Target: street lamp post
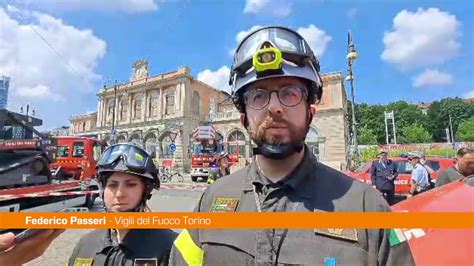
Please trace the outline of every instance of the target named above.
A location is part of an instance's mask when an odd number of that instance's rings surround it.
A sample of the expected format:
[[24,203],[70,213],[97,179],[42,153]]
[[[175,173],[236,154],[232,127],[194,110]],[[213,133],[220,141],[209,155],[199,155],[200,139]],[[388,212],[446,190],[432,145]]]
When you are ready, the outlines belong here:
[[356,121],[355,110],[355,102],[354,83],[353,81],[354,79],[352,67],[354,61],[357,59],[358,55],[355,49],[355,46],[352,39],[352,34],[350,30],[348,33],[348,52],[347,56],[348,64],[349,69],[348,70],[349,74],[346,79],[350,81],[351,88],[352,108],[352,130],[353,134],[352,135],[354,147],[353,153],[353,157],[355,161],[356,166],[358,166],[360,161],[358,146],[357,135]]
[[116,137],[115,126],[115,112],[116,108],[117,86],[117,81],[115,81],[114,90],[113,106],[112,115],[112,126],[111,133],[112,135],[111,140],[111,144],[115,144]]

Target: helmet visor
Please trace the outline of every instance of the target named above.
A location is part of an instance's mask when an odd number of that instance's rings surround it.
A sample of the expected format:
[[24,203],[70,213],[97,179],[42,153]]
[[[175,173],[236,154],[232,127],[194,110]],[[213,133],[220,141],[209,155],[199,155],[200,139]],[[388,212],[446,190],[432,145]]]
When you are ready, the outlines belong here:
[[98,163],[100,167],[108,168],[112,166],[113,163],[119,159],[121,156],[126,165],[134,170],[145,170],[149,168],[150,156],[146,152],[139,148],[129,144],[118,144],[112,146],[105,150]]
[[283,55],[288,54],[297,54],[310,56],[310,53],[306,43],[302,37],[297,33],[288,29],[277,27],[270,27],[268,28],[263,28],[247,36],[240,44],[235,54],[234,61],[234,66],[238,68],[249,61],[257,50],[260,49],[263,43],[269,42],[277,48],[282,51]]

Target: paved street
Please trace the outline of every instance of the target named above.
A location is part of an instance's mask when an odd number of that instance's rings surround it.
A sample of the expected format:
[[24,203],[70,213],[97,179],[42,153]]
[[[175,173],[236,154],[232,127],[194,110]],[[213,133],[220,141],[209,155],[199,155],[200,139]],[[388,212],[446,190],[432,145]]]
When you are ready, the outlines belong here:
[[[155,193],[149,203],[151,210],[158,212],[181,212],[192,211],[197,203],[202,192],[205,189],[206,185],[202,183],[196,183],[187,182],[183,183],[175,183],[163,184],[163,189]],[[37,265],[41,266],[64,265],[75,245],[81,237],[90,231],[86,229],[70,229],[57,238],[43,256],[25,265]],[[102,201],[98,198],[92,211],[102,211]]]

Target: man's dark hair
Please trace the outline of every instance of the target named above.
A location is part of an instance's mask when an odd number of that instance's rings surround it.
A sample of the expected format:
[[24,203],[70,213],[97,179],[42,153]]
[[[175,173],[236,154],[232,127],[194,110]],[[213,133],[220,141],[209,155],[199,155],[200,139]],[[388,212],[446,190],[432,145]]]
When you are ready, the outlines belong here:
[[467,154],[474,154],[474,147],[462,147],[464,148],[460,148],[457,152],[457,157],[460,158]]

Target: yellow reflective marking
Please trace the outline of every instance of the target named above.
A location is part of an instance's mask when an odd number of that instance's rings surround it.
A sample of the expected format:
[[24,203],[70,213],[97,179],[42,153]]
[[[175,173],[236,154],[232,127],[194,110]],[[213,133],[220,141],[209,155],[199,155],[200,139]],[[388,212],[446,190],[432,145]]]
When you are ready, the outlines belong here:
[[204,252],[193,240],[188,230],[184,229],[177,238],[174,242],[174,244],[180,253],[187,264],[192,266],[203,265]]

